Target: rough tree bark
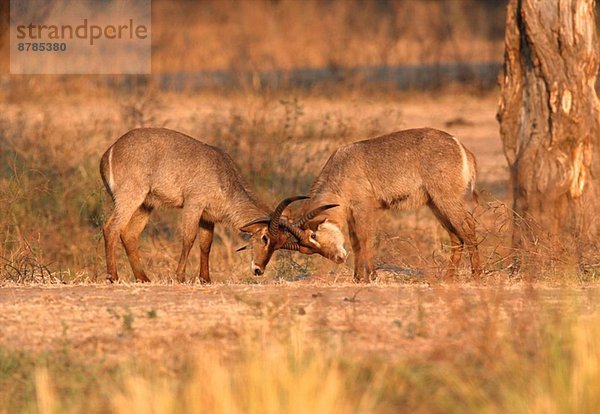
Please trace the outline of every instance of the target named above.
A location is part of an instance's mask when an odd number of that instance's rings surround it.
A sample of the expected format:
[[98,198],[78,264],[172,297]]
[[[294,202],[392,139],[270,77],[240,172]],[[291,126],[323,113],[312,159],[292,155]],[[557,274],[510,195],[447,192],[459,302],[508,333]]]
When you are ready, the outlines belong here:
[[540,264],[532,258],[564,257],[565,252],[571,252],[579,265],[585,261],[598,238],[600,151],[599,103],[595,90],[595,84],[599,61],[597,37],[594,16],[594,0],[509,0],[506,24],[504,72],[501,79],[501,99],[498,114],[505,155],[511,171],[513,197],[513,247],[515,251],[514,270],[518,269],[524,254],[530,253],[528,263]]

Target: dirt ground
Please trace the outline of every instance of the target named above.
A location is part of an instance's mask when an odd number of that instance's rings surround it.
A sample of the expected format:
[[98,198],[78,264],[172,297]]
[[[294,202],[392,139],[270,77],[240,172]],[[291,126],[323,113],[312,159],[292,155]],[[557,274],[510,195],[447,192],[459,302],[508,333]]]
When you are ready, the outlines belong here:
[[565,287],[555,288],[520,284],[492,286],[403,284],[331,285],[297,282],[265,285],[140,285],[7,286],[0,289],[0,348],[38,352],[55,350],[68,345],[70,351],[100,357],[104,362],[133,356],[157,359],[205,347],[219,347],[224,350],[237,348],[251,331],[276,335],[281,329],[300,328],[309,339],[316,335],[344,345],[357,352],[369,352],[390,357],[411,355],[429,357],[440,351],[448,352],[463,346],[484,345],[489,335],[496,335],[504,330],[517,332],[532,324],[541,313],[555,313],[562,318],[571,313],[584,316],[598,313],[600,287]]

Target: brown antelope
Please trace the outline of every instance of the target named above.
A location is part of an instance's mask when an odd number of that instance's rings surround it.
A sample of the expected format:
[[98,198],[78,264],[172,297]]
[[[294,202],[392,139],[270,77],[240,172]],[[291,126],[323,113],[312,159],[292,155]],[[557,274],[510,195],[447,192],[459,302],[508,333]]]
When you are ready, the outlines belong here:
[[100,170],[103,181],[114,202],[114,211],[103,227],[108,281],[118,281],[115,254],[117,239],[120,235],[136,280],[149,281],[140,263],[138,248],[138,240],[153,209],[162,206],[182,208],[182,231],[183,245],[176,272],[178,281],[184,281],[188,255],[198,232],[200,241],[201,259],[199,277],[202,282],[210,282],[208,261],[213,238],[214,223],[224,221],[251,235],[250,244],[252,248],[252,272],[256,275],[262,274],[274,251],[280,248],[287,248],[288,233],[280,230],[279,222],[283,211],[291,202],[308,197],[300,196],[284,199],[272,213],[250,191],[232,159],[223,151],[178,132],[161,128],[143,128],[130,131],[118,139],[101,157]]
[[474,156],[454,137],[445,132],[428,128],[401,131],[344,146],[333,153],[308,192],[311,199],[303,208],[310,210],[320,205],[337,205],[341,207],[323,211],[313,210],[292,223],[285,220],[280,221],[296,236],[297,242],[285,244],[285,248],[292,249],[308,254],[318,253],[339,263],[343,262],[347,255],[344,245],[343,225],[347,225],[354,256],[354,277],[357,282],[363,278],[369,280],[376,275],[372,257],[373,231],[379,211],[387,209],[411,209],[427,205],[450,235],[452,250],[447,276],[454,277],[464,244],[469,250],[473,277],[478,278],[481,272],[478,253],[474,221],[467,203],[467,194],[475,201],[476,162]]

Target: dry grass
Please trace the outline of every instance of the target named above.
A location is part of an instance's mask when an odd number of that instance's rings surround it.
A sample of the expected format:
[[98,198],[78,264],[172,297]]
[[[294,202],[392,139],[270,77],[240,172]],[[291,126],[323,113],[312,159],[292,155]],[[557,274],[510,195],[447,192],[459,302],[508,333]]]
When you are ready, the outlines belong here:
[[312,67],[326,67],[345,68],[366,65],[380,65],[387,66],[424,63],[501,61],[504,21],[504,5],[500,2],[486,2],[471,0],[424,1],[418,0],[385,2],[342,0],[325,2],[316,0],[300,1],[287,0],[275,2],[261,1],[220,1],[186,2],[159,1],[153,3],[153,72],[164,72],[206,70],[260,71]]
[[[50,98],[33,92],[33,98],[0,103],[0,129],[2,173],[0,177],[0,253],[2,281],[102,281],[104,267],[100,228],[111,208],[98,174],[98,161],[102,153],[116,138],[133,127],[153,125],[173,128],[225,149],[236,161],[259,195],[269,203],[288,195],[305,192],[330,154],[341,144],[404,128],[430,126],[446,130],[459,137],[477,155],[480,172],[478,186],[483,195],[482,202],[476,211],[484,263],[489,271],[502,277],[510,264],[509,238],[512,216],[508,194],[508,175],[494,117],[497,103],[493,94],[469,94],[451,90],[428,94],[363,94],[357,91],[339,92],[328,97],[315,92],[293,91],[275,93],[199,94],[176,94],[151,88],[144,93],[131,95],[109,90],[67,95],[59,91]],[[447,254],[445,233],[426,209],[416,211],[383,215],[377,239],[378,262],[393,275],[404,274],[409,267],[425,278],[441,275]],[[154,280],[170,280],[179,251],[177,211],[159,211],[146,231],[142,246],[143,257]],[[561,245],[531,253],[531,260],[536,260],[534,279],[595,279],[597,272],[593,255],[587,258],[588,268],[579,269],[576,262],[564,256]],[[247,256],[233,253],[240,240],[233,230],[219,225],[210,267],[217,281],[247,280]],[[312,273],[347,277],[350,271],[348,266],[337,267],[322,259],[279,253],[270,267],[270,277],[294,279]],[[123,255],[120,260],[123,275],[130,273]],[[197,267],[197,256],[193,254],[190,270]]]
[[224,412],[278,413],[333,412],[476,412],[593,413],[597,406],[598,363],[600,356],[598,321],[598,288],[557,288],[521,284],[490,287],[377,284],[364,288],[341,284],[327,286],[322,283],[291,283],[270,286],[220,285],[209,287],[171,286],[142,286],[6,287],[0,300],[0,401],[0,412]]
[[[448,94],[441,97],[431,95],[369,96],[347,93],[327,98],[299,91],[287,94],[184,95],[152,91],[140,95],[130,96],[103,91],[92,95],[53,95],[51,102],[45,97],[11,103],[3,101],[0,119],[0,138],[3,144],[1,189],[3,277],[14,281],[49,279],[48,272],[62,280],[95,280],[102,277],[103,267],[100,227],[111,207],[98,175],[98,160],[103,151],[121,134],[136,126],[159,125],[179,130],[218,146],[230,153],[263,198],[271,204],[280,197],[305,191],[331,152],[340,144],[407,127],[428,125],[447,129],[461,137],[481,157],[482,189],[491,184],[492,197],[503,199],[506,175],[493,116],[495,104],[493,97]],[[436,270],[441,258],[431,258],[430,253],[439,245],[438,228],[428,213],[422,211],[386,217],[380,242],[382,254],[394,258],[408,255],[402,265],[415,265]],[[155,280],[168,280],[179,251],[177,213],[163,210],[149,227],[143,245],[143,254]],[[237,233],[220,227],[211,266],[218,281],[245,279],[247,258],[232,253],[239,242]],[[334,268],[324,261],[310,259],[325,272]],[[469,120],[450,127],[444,125],[450,121],[465,117]],[[307,266],[303,258],[296,258],[301,266]]]

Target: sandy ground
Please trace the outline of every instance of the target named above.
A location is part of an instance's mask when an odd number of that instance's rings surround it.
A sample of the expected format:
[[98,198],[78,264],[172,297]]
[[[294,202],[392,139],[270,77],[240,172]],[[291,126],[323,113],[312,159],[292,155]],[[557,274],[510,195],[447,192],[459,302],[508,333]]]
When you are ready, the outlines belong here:
[[577,315],[594,315],[598,310],[600,287],[568,287],[556,288],[519,285],[490,287],[462,285],[442,285],[436,286],[397,284],[349,285],[336,286],[299,282],[267,285],[138,285],[12,286],[0,288],[0,348],[30,351],[56,350],[66,345],[75,352],[98,356],[105,360],[118,359],[133,355],[159,358],[192,349],[217,346],[226,349],[238,347],[249,332],[276,333],[299,326],[308,336],[325,336],[358,352],[386,353],[390,356],[410,355],[431,356],[443,349],[446,353],[467,344],[484,344],[495,331],[526,329],[543,312],[554,312],[566,318],[570,311]]

